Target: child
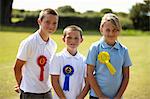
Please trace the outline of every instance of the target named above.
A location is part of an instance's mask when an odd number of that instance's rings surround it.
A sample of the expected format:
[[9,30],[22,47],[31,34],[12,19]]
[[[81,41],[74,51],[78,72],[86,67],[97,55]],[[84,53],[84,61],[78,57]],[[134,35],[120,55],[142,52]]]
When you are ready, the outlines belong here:
[[18,51],[17,58],[14,68],[15,77],[17,81],[17,86],[15,87],[15,91],[18,92],[19,92],[20,89],[21,91],[20,99],[50,99],[52,98],[51,93],[51,87],[52,87],[49,80],[49,67],[48,65],[52,56],[53,56],[55,52],[57,47],[56,44],[49,36],[56,31],[58,22],[58,14],[53,9],[47,8],[40,12],[39,17],[37,21],[39,25],[39,29],[33,34],[21,42],[20,46]]
[[132,64],[128,53],[128,49],[123,45],[117,41],[117,38],[121,30],[121,26],[118,18],[115,14],[109,13],[103,16],[99,29],[103,36],[100,40],[92,44],[92,46],[91,46],[86,60],[87,66],[88,78],[90,85],[92,89],[90,91],[90,99],[101,99],[105,98],[114,99],[120,99],[122,96],[128,84],[129,78],[129,66],[133,65]]
[[87,83],[84,88],[83,90],[83,86],[84,78],[86,74],[85,72],[86,66],[84,59],[85,59],[77,50],[77,48],[83,40],[82,35],[82,31],[80,27],[73,25],[66,27],[63,32],[63,40],[66,45],[66,48],[61,51],[60,53],[56,54],[52,60],[50,68],[51,68],[50,71],[52,83],[52,85],[55,91],[54,95],[54,99],[83,99],[86,95],[89,89],[89,87]]

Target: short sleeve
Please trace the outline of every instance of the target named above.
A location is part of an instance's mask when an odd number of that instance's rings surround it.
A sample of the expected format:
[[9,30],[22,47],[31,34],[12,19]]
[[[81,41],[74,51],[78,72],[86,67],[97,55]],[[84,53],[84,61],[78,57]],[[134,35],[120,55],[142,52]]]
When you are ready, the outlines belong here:
[[50,62],[49,67],[50,67],[49,71],[50,69],[50,74],[53,75],[60,75],[61,68],[59,64],[59,57],[55,54]]
[[94,65],[95,67],[96,63],[97,57],[97,51],[98,53],[97,48],[97,46],[94,46],[92,45],[89,50],[86,60],[86,64]]
[[19,59],[25,61],[27,61],[27,59],[29,55],[31,52],[31,45],[28,43],[30,42],[28,42],[24,40],[24,41],[21,42],[18,50],[17,57]]
[[129,56],[128,49],[125,50],[124,58],[124,62],[123,67],[127,67],[132,65],[132,64],[131,60]]

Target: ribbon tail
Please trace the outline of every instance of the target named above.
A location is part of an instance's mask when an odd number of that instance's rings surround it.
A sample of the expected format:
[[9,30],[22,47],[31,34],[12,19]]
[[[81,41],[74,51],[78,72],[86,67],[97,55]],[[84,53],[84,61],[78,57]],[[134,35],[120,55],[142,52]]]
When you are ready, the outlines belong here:
[[110,62],[106,62],[106,65],[112,75],[114,75],[116,73],[116,69],[114,67]]
[[63,89],[63,90],[68,91],[69,91],[69,75],[66,75],[65,78]]
[[40,79],[38,80],[43,81],[44,79],[44,67],[41,67],[40,75]]

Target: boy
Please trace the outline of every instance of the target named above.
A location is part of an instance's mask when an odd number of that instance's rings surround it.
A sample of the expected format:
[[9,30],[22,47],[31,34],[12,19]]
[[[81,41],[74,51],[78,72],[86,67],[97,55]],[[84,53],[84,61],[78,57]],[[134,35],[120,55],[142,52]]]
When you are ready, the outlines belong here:
[[39,29],[33,34],[21,42],[20,46],[18,51],[17,58],[14,68],[15,77],[17,82],[17,84],[15,88],[16,93],[17,92],[21,91],[20,99],[50,99],[52,98],[51,93],[51,85],[49,79],[49,69],[48,65],[52,56],[53,56],[55,52],[57,47],[56,44],[49,36],[56,31],[58,22],[58,16],[57,12],[52,9],[48,8],[40,12],[39,17],[37,21],[39,25]]
[[82,35],[82,31],[80,27],[73,25],[66,27],[63,32],[63,40],[66,45],[66,48],[59,53],[52,59],[50,67],[51,68],[50,71],[52,83],[52,85],[55,91],[54,95],[54,99],[83,99],[86,95],[89,89],[88,83],[87,82],[83,89],[83,87],[84,79],[86,75],[85,68],[86,70],[86,65],[84,61],[84,57],[77,51],[77,48],[83,40]]

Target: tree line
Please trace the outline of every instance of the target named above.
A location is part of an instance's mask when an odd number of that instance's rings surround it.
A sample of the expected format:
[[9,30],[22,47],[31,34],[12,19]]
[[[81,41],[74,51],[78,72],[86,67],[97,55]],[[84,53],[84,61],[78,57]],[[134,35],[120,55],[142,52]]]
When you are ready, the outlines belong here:
[[[105,8],[98,12],[95,12],[91,10],[85,11],[87,12],[82,13],[75,11],[75,9],[68,5],[60,7],[59,7],[56,9],[58,12],[60,16],[60,18],[59,27],[63,28],[66,25],[73,23],[71,24],[81,25],[81,28],[83,24],[83,28],[94,29],[98,27],[96,24],[98,23],[103,15],[103,14],[108,13],[114,13],[118,15],[120,19],[124,29],[130,29],[130,28],[143,30],[148,31],[150,30],[150,1],[148,0],[144,0],[144,2],[142,3],[137,3],[131,7],[130,13],[118,12],[114,12],[110,9],[109,8]],[[25,24],[25,26],[31,25],[27,24],[26,23],[32,21],[30,20],[35,21],[40,11],[28,11],[22,10],[12,9],[12,6],[13,0],[0,0],[0,24],[4,25],[21,24],[21,25]],[[24,19],[17,23],[12,23],[11,19],[14,18],[20,18]],[[32,24],[32,26],[37,26],[37,24]],[[88,27],[85,27],[86,26]]]

